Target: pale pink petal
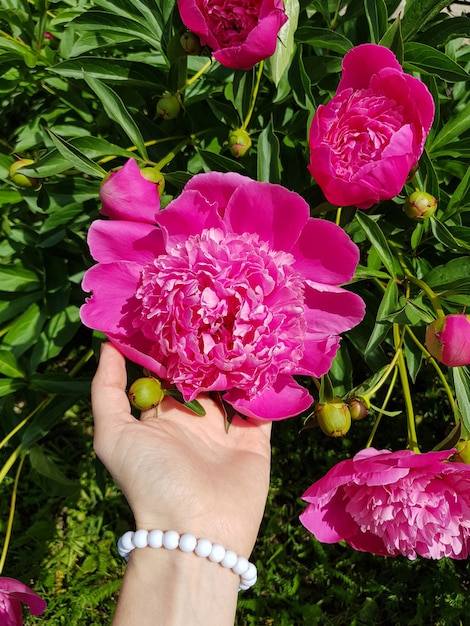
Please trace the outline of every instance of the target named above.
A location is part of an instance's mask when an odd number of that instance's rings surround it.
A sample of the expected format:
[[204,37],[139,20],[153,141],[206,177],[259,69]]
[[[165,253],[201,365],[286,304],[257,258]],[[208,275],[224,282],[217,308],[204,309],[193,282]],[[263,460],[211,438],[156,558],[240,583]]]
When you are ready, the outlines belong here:
[[102,204],[101,214],[114,219],[151,223],[155,223],[155,215],[160,209],[160,200],[157,185],[144,178],[141,174],[135,159],[129,159],[121,169],[114,171],[105,179],[100,188],[100,197]]
[[224,394],[224,399],[243,415],[259,419],[272,420],[278,420],[293,417],[308,409],[311,405],[313,401],[307,390],[299,385],[289,376],[279,376],[273,386],[267,389],[255,398],[247,400],[246,395],[236,389],[231,389]]
[[280,186],[268,183],[252,182],[238,188],[234,193],[227,208],[225,217],[233,232],[240,234],[247,233],[258,233],[261,240],[269,243],[274,250],[290,251],[296,242],[309,217],[309,206],[299,195]]
[[294,267],[306,278],[318,283],[338,285],[349,282],[352,278],[359,259],[359,249],[344,231],[333,223],[323,219],[310,218],[303,229],[299,238],[291,251],[296,260]]
[[152,224],[136,222],[97,220],[90,227],[88,235],[88,244],[93,258],[100,263],[107,263],[120,260],[128,260],[145,264],[151,261],[157,256],[165,252],[161,230]]

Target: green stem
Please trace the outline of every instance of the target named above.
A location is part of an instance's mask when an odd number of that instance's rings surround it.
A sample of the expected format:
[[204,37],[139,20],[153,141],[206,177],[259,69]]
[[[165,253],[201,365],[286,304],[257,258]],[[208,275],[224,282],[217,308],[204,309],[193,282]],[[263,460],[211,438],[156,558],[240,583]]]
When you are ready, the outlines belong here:
[[446,316],[440,304],[438,295],[423,281],[417,278],[411,274],[404,268],[405,273],[407,279],[417,285],[428,297],[435,312],[438,319],[442,319]]
[[437,361],[432,356],[425,347],[419,340],[410,328],[409,326],[405,326],[405,330],[413,341],[419,348],[422,351],[423,355],[434,368],[440,380],[443,385],[449,400],[449,402],[455,415],[455,399],[449,384]]
[[162,159],[157,163],[155,167],[160,170],[173,160],[181,150],[185,148],[193,139],[193,136],[182,141],[171,151]]
[[399,351],[396,351],[394,356],[383,375],[373,388],[364,395],[365,399],[368,400],[369,398],[374,396],[376,392],[380,389],[385,382],[395,366],[399,357]]
[[342,207],[338,207],[336,213],[335,223],[338,227],[340,224],[342,210]]
[[10,469],[16,461],[18,457],[20,454],[22,448],[21,443],[14,451],[4,465],[0,471],[0,485],[3,481],[3,480],[7,474]]
[[380,423],[382,417],[392,393],[396,380],[398,373],[398,369],[395,367],[391,381],[388,389],[380,410],[377,415],[370,435],[366,444],[365,448],[371,447],[373,439]]
[[13,490],[10,503],[10,510],[6,530],[4,543],[0,560],[0,574],[1,576],[5,562],[11,537],[14,515],[15,513],[19,479],[26,456],[25,451],[23,451],[16,473],[13,486]]
[[201,69],[196,72],[192,77],[188,79],[182,87],[178,89],[175,95],[179,95],[183,93],[186,89],[199,79],[200,75],[201,77],[212,64],[212,58],[210,58],[204,65]]
[[244,121],[241,128],[242,130],[246,130],[253,114],[259,89],[262,75],[264,66],[264,61],[260,61],[258,68],[257,77],[255,85],[252,94],[250,108]]
[[[164,137],[164,138],[145,141],[144,144],[147,147],[170,141],[180,140],[184,137],[180,135],[181,136],[176,136]],[[102,158],[97,161],[98,164],[103,164],[111,161],[117,158],[117,155],[111,155]],[[137,150],[137,146],[131,146],[125,149],[130,152],[134,152]]]
[[400,328],[398,324],[393,324],[393,333],[395,350],[398,352],[398,358],[397,362],[405,404],[407,420],[408,440],[408,447],[414,452],[419,453],[420,451],[418,446],[415,421],[414,412],[407,370],[402,347],[403,338],[403,334],[400,334]]

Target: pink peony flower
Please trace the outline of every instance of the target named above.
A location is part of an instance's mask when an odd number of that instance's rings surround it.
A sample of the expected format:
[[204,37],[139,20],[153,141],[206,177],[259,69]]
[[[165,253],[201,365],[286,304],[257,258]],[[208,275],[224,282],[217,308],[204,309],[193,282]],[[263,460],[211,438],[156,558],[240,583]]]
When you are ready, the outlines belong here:
[[393,197],[401,191],[411,169],[417,164],[434,117],[434,105],[432,97],[427,88],[420,80],[405,73],[392,52],[387,48],[373,44],[364,44],[354,48],[345,55],[343,62],[343,73],[335,97],[325,106],[319,106],[312,122],[309,141],[310,149],[310,160],[309,171],[323,191],[328,201],[339,206],[352,205],[362,209],[370,208],[373,204]]
[[356,550],[387,556],[403,555],[414,560],[417,555],[433,559],[448,557],[459,559],[467,558],[470,546],[470,465],[446,461],[454,451],[431,452],[420,454],[407,450],[392,452],[370,448],[361,451],[354,458],[339,463],[304,493],[303,499],[310,503],[300,517],[302,524],[321,542],[332,543],[344,540]]
[[448,315],[442,320],[436,320],[428,326],[425,339],[427,348],[432,355],[443,364],[450,367],[454,367],[470,365],[470,315],[462,313]]
[[[86,272],[82,288],[93,293],[81,310],[82,321],[89,327],[103,331],[124,355],[177,386],[187,402],[202,392],[214,390],[225,392],[224,399],[243,415],[269,419],[280,419],[296,415],[310,406],[312,400],[306,389],[293,380],[294,375],[320,376],[328,370],[339,345],[339,334],[355,326],[364,316],[363,300],[338,286],[351,279],[358,260],[358,249],[344,232],[332,222],[310,218],[308,205],[300,196],[277,185],[257,182],[238,174],[213,172],[192,177],[179,197],[158,213],[154,201],[130,208],[129,199],[118,194],[114,200],[107,194],[106,211],[111,220],[97,220],[89,230],[90,251],[98,263]],[[136,166],[132,161],[120,172],[121,192],[125,187],[125,177],[133,179]]]
[[15,579],[4,577],[0,577],[0,624],[3,626],[21,626],[23,623],[22,608],[21,604],[24,603],[28,605],[32,615],[39,615],[43,613],[47,605],[45,601],[34,591],[30,587]]
[[278,32],[287,19],[282,0],[178,0],[179,11],[183,22],[187,28],[198,35],[202,45],[212,49],[214,58],[224,66],[234,69],[249,70],[258,62],[273,55],[276,47]]

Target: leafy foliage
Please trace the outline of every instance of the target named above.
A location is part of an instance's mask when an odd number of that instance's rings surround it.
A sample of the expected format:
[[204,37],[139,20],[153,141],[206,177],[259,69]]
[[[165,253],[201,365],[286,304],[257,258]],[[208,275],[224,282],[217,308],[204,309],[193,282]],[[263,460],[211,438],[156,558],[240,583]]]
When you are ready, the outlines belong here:
[[[228,70],[205,56],[186,56],[179,41],[184,29],[173,0],[58,0],[4,0],[0,9],[0,232],[0,379],[1,499],[6,503],[15,492],[15,469],[23,467],[7,560],[8,575],[33,578],[49,603],[48,623],[106,624],[123,569],[112,546],[129,514],[108,477],[92,461],[88,396],[95,352],[102,338],[81,326],[78,312],[84,297],[79,282],[91,263],[85,238],[90,222],[98,216],[98,188],[107,171],[134,155],[139,164],[157,165],[166,178],[164,205],[177,194],[191,175],[208,170],[235,171],[297,191],[310,203],[312,215],[339,222],[361,248],[361,263],[351,288],[363,297],[368,307],[365,321],[346,336],[329,376],[336,393],[346,397],[353,389],[378,405],[366,420],[355,424],[348,439],[331,442],[313,428],[299,434],[295,422],[275,424],[272,490],[257,552],[261,583],[250,596],[240,599],[239,624],[451,624],[465,623],[465,598],[469,575],[467,563],[388,560],[353,552],[343,546],[320,546],[299,527],[300,493],[335,462],[364,447],[374,426],[374,445],[394,448],[410,444],[410,422],[415,422],[421,449],[453,445],[462,425],[470,432],[470,383],[466,369],[452,373],[434,361],[423,347],[425,328],[439,309],[446,313],[460,312],[469,306],[470,196],[470,121],[468,17],[453,15],[446,0],[412,0],[399,10],[399,0],[289,0],[285,6],[291,19],[272,59],[248,72]],[[391,47],[406,70],[422,78],[434,97],[437,114],[414,180],[406,185],[403,194],[366,212],[330,206],[308,173],[308,129],[316,107],[334,96],[344,53],[366,40]],[[414,222],[401,210],[414,185],[438,198],[438,212],[429,220]],[[241,127],[248,131],[253,145],[245,157],[234,159],[227,143],[230,132]],[[175,94],[183,106],[176,119],[162,119],[156,114],[159,97]],[[28,186],[18,186],[9,178],[9,166],[20,158],[32,160],[18,171],[29,178]],[[1,531],[8,535],[8,506],[2,508]],[[398,377],[394,378],[394,354],[404,361]],[[39,618],[28,618],[26,624],[39,623]]]

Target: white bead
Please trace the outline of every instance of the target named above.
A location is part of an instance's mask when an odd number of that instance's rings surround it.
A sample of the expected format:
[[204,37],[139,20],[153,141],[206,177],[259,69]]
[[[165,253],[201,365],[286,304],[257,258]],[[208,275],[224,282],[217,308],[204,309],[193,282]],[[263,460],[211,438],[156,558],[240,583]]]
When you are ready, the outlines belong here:
[[148,545],[152,548],[161,548],[163,544],[162,545],[163,539],[163,531],[159,530],[153,530],[149,532],[148,539]]
[[236,564],[232,568],[235,573],[240,575],[241,577],[248,569],[249,565],[249,561],[244,557],[240,556],[238,559]]
[[178,548],[180,535],[175,531],[171,530],[167,531],[163,534],[163,541],[162,543],[164,548],[171,550]]
[[133,541],[134,533],[133,531],[128,531],[121,537],[120,541],[122,546],[125,550],[130,551],[134,549],[135,545]]
[[142,548],[147,547],[148,543],[148,536],[149,534],[147,530],[137,530],[134,534],[134,536],[133,541],[136,548]]
[[226,550],[225,549],[222,545],[218,544],[213,544],[211,552],[209,555],[209,560],[215,563],[219,563],[224,559]]
[[197,543],[197,539],[194,535],[187,533],[181,536],[179,540],[179,547],[182,552],[193,552],[196,547]]
[[208,557],[211,552],[212,548],[212,543],[208,539],[200,538],[197,543],[195,550],[194,550],[196,555],[200,557]]
[[257,569],[254,563],[249,563],[249,565],[246,571],[243,575],[242,577],[244,582],[247,582],[257,578]]
[[221,565],[226,568],[231,569],[237,563],[238,557],[238,556],[234,551],[230,550],[226,550],[225,555],[222,561],[221,560]]

